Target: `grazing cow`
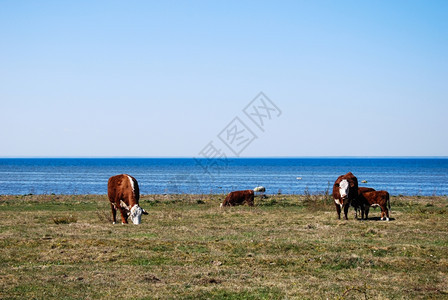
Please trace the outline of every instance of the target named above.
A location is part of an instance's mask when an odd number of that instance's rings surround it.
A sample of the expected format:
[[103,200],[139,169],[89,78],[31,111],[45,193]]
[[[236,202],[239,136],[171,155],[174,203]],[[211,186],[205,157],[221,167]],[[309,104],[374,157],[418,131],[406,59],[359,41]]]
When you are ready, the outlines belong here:
[[359,201],[361,204],[361,208],[362,218],[365,214],[365,219],[369,218],[368,217],[369,210],[372,205],[374,207],[379,206],[381,209],[381,220],[384,220],[384,218],[389,222],[390,201],[390,197],[388,191],[369,191],[359,194]]
[[121,213],[122,224],[127,224],[129,215],[134,224],[140,224],[142,214],[149,214],[139,206],[139,188],[137,180],[132,176],[125,174],[109,177],[108,186],[108,197],[110,202],[114,225],[116,222],[116,213],[118,208]]
[[358,219],[358,211],[361,211],[361,219],[365,218],[364,217],[364,210],[362,206],[361,195],[362,193],[366,192],[375,191],[375,189],[366,187],[358,187],[358,197],[354,199],[351,203],[351,206],[354,207],[355,211],[355,218]]
[[245,202],[250,206],[254,206],[254,191],[252,190],[245,190],[241,191],[234,191],[229,193],[221,204],[220,207],[227,206],[232,206],[241,205],[245,203]]
[[352,200],[356,199],[358,192],[358,182],[356,177],[350,172],[346,174],[339,176],[335,182],[333,186],[333,196],[339,220],[340,219],[341,211],[342,209],[344,212],[344,216],[347,221],[347,215],[350,204]]

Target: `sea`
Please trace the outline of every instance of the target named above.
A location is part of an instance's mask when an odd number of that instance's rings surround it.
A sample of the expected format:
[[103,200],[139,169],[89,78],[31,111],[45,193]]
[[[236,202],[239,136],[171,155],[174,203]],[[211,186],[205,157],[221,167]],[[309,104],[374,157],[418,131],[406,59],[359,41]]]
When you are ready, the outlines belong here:
[[419,195],[424,196],[439,195],[448,195],[448,158],[354,158],[221,158],[217,159],[175,158],[0,158],[0,195],[53,194],[107,194],[107,179],[113,175],[125,173],[133,176],[138,180],[141,194],[220,194],[235,190],[253,189],[258,186],[265,186],[267,194],[313,194],[331,192],[333,183],[339,175],[351,172],[358,178],[359,185],[387,191],[393,195]]

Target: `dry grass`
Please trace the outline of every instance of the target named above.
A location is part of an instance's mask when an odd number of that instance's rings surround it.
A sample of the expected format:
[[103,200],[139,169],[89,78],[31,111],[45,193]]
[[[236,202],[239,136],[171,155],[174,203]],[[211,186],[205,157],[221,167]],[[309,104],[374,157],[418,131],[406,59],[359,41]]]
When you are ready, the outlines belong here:
[[77,222],[77,218],[72,215],[67,215],[69,216],[62,216],[54,217],[52,218],[54,223],[59,225],[60,224],[66,224],[75,223]]
[[[140,225],[112,225],[107,215],[110,209],[105,196],[86,195],[82,196],[0,196],[0,299],[62,299],[114,298],[119,299],[306,299],[405,299],[448,298],[448,201],[446,197],[393,197],[391,222],[379,222],[379,210],[373,210],[369,221],[353,220],[353,209],[349,221],[337,220],[333,205],[328,202],[325,195],[278,195],[256,200],[257,206],[251,209],[247,206],[218,209],[224,195],[143,195],[140,203],[149,213]],[[53,218],[70,215],[78,221],[56,225]]]

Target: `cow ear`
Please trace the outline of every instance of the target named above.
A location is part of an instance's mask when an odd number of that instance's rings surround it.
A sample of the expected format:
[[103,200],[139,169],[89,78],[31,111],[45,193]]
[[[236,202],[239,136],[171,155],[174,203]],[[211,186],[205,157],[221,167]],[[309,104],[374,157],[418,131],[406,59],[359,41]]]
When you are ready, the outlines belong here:
[[339,184],[337,183],[336,182],[335,187],[339,187]]

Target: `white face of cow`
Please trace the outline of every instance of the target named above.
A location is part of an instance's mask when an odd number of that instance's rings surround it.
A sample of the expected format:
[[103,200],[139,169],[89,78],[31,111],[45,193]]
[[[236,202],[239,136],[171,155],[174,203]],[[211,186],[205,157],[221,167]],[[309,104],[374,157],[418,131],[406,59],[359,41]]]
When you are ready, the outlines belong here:
[[345,179],[339,183],[339,192],[342,199],[344,199],[348,197],[349,189],[349,182]]
[[141,217],[143,213],[143,209],[137,205],[135,205],[131,208],[130,213],[130,217],[132,221],[135,225],[137,225],[141,223]]

